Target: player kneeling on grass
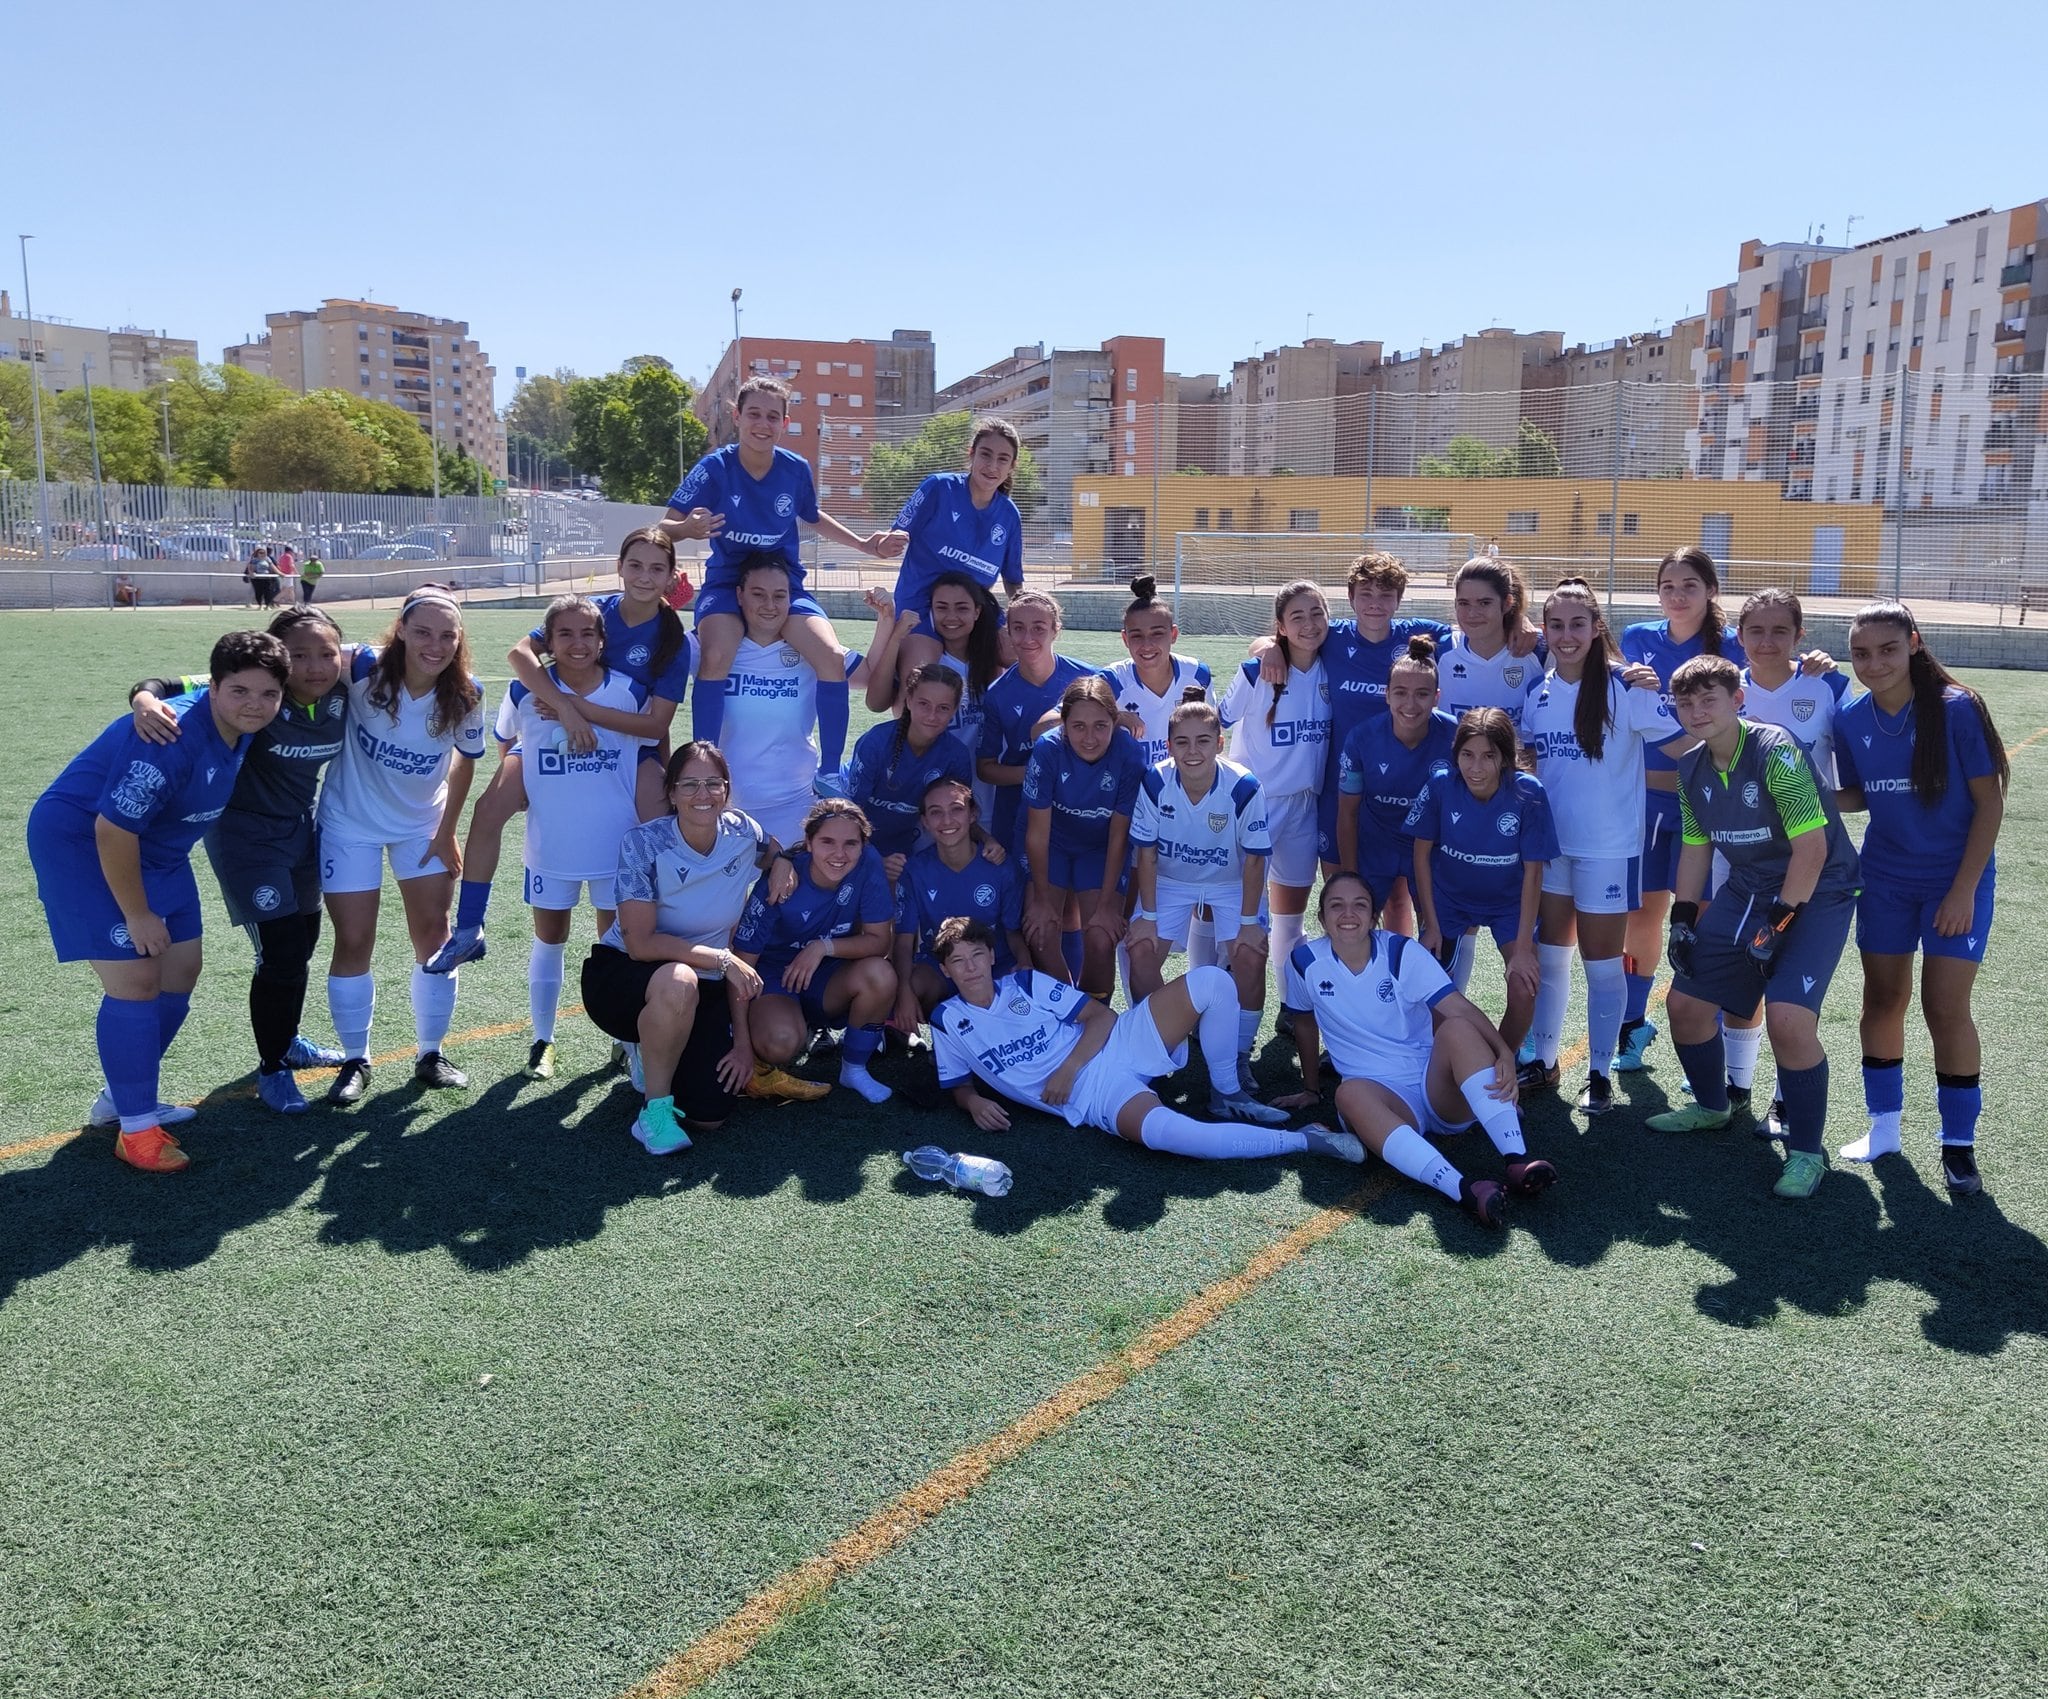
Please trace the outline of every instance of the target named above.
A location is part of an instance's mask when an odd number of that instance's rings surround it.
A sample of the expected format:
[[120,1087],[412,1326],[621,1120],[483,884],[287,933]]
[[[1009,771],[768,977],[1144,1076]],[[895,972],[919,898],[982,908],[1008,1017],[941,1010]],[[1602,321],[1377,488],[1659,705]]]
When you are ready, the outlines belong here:
[[[796,872],[795,887],[784,900],[773,900],[764,879],[746,906],[733,940],[736,956],[761,975],[762,988],[745,1013],[752,1051],[760,1063],[773,1069],[797,1057],[813,1029],[845,1028],[839,1083],[873,1103],[888,1101],[892,1092],[869,1072],[868,1063],[880,1046],[898,986],[888,958],[893,947],[895,900],[879,853],[871,846],[869,822],[856,803],[835,797],[815,802],[804,824],[805,847],[790,857]],[[824,1096],[826,1087],[814,1085],[804,1096]],[[787,1090],[749,1094],[791,1096]]]
[[1006,857],[1000,844],[980,836],[979,806],[972,786],[956,778],[940,778],[926,788],[919,815],[932,843],[909,854],[900,880],[893,962],[898,990],[891,1022],[901,1033],[914,1033],[932,1009],[956,992],[932,955],[938,929],[949,919],[964,916],[987,924],[995,941],[997,975],[1008,974],[1030,954],[1021,929],[1025,882],[1016,860]]
[[[1682,846],[1674,887],[1668,951],[1675,973],[1668,1006],[1674,1042],[1696,1100],[1693,1105],[1650,1117],[1648,1125],[1660,1131],[1718,1130],[1731,1121],[1720,1014],[1749,1026],[1761,1001],[1776,1062],[1787,1153],[1775,1195],[1793,1199],[1811,1197],[1825,1170],[1822,1142],[1827,1113],[1828,1067],[1818,1034],[1818,1014],[1850,931],[1859,879],[1858,858],[1831,800],[1819,791],[1809,759],[1794,738],[1777,727],[1743,722],[1739,669],[1723,656],[1703,655],[1681,664],[1672,677],[1677,718],[1701,742],[1678,759]],[[1717,850],[1728,861],[1728,876],[1703,913],[1698,906]]]
[[1072,1126],[1091,1125],[1152,1149],[1208,1159],[1264,1157],[1307,1150],[1355,1163],[1364,1159],[1357,1139],[1317,1124],[1297,1130],[1231,1121],[1203,1123],[1162,1104],[1150,1082],[1185,1065],[1187,1039],[1199,1042],[1216,1093],[1236,1095],[1237,991],[1229,975],[1217,967],[1198,967],[1118,1016],[1105,1004],[1043,971],[996,976],[994,934],[979,922],[956,916],[939,928],[934,953],[958,991],[932,1014],[933,1045],[941,1083],[984,1132],[1009,1128],[1009,1111],[974,1088],[975,1078],[1017,1102],[1064,1119]]
[[1530,1196],[1555,1183],[1556,1171],[1546,1159],[1528,1157],[1519,1116],[1516,1054],[1476,1007],[1455,990],[1443,967],[1414,939],[1376,929],[1380,897],[1360,875],[1343,871],[1324,879],[1318,910],[1325,936],[1296,946],[1286,964],[1286,1003],[1299,1011],[1293,1019],[1306,1089],[1295,1097],[1274,1100],[1283,1107],[1318,1099],[1318,1044],[1325,1045],[1340,1079],[1335,1098],[1342,1124],[1398,1171],[1460,1203],[1480,1224],[1503,1226],[1506,1200],[1499,1182],[1468,1180],[1424,1136],[1462,1131],[1476,1120],[1506,1159],[1507,1189]]

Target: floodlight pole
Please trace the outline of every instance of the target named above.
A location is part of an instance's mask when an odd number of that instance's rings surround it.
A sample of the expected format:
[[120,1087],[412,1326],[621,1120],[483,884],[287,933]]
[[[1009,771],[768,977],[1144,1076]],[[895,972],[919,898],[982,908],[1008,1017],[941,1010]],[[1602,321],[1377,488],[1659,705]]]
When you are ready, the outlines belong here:
[[50,528],[44,434],[40,400],[40,354],[33,311],[26,243],[33,237],[22,233],[18,238],[20,246],[25,310],[29,327],[29,363],[31,368],[33,429],[37,476],[40,553],[46,563],[50,557]]

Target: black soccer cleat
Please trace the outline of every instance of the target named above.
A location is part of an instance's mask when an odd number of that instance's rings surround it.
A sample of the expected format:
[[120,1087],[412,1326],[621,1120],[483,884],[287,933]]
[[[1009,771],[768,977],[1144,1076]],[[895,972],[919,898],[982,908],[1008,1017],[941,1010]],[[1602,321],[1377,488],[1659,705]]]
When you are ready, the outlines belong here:
[[1592,1070],[1588,1077],[1587,1085],[1580,1095],[1576,1106],[1579,1112],[1591,1117],[1604,1113],[1613,1107],[1612,1084],[1607,1074]]
[[467,1075],[455,1067],[437,1050],[425,1053],[416,1060],[414,1078],[419,1085],[436,1089],[466,1089],[470,1083]]
[[340,1105],[353,1105],[363,1097],[371,1077],[371,1065],[364,1058],[352,1058],[343,1062],[326,1095],[328,1103]]
[[1499,1183],[1489,1180],[1474,1180],[1467,1178],[1460,1181],[1460,1205],[1478,1224],[1497,1231],[1505,1227],[1506,1211],[1506,1191]]
[[1555,1167],[1545,1159],[1519,1156],[1508,1159],[1505,1165],[1506,1181],[1509,1190],[1519,1196],[1528,1197],[1538,1195],[1556,1182],[1558,1177]]

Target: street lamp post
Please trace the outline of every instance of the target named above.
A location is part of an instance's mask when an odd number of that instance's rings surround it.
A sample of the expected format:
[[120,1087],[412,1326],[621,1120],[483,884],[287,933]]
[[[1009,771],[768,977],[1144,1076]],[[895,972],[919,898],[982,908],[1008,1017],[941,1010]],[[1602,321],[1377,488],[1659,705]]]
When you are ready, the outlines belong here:
[[23,281],[24,305],[29,327],[29,361],[31,370],[33,427],[37,474],[40,552],[46,563],[50,557],[50,525],[43,427],[40,403],[40,372],[41,356],[37,342],[26,248],[30,235],[22,233],[19,237]]
[[734,330],[733,344],[734,362],[734,405],[735,417],[738,394],[745,382],[743,341],[741,334],[741,305],[742,289],[737,286],[731,290]]
[[81,358],[96,499],[97,525],[97,540],[104,546],[108,541],[108,532],[102,468],[97,439],[96,418],[92,388],[93,359],[89,354]]

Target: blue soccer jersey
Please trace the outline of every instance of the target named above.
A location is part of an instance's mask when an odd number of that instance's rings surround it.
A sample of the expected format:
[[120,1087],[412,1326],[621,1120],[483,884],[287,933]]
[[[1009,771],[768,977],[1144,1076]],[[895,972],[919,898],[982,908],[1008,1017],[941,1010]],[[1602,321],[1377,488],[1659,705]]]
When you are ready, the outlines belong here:
[[1420,742],[1411,749],[1396,736],[1391,713],[1376,714],[1354,729],[1340,754],[1339,792],[1359,798],[1357,843],[1359,870],[1385,893],[1387,879],[1410,876],[1413,865],[1414,835],[1406,824],[1417,797],[1434,775],[1450,769],[1457,720],[1440,710],[1432,712]]
[[908,852],[917,844],[921,831],[920,810],[925,789],[941,778],[954,778],[973,786],[972,763],[963,744],[950,734],[943,734],[920,756],[900,734],[897,722],[889,721],[870,728],[857,742],[846,771],[847,795],[865,810],[873,829],[872,846],[885,856]]
[[1068,743],[1063,727],[1055,727],[1038,739],[1028,760],[1021,794],[1024,807],[1050,809],[1051,848],[1066,854],[1098,854],[1106,850],[1112,818],[1131,818],[1146,765],[1138,742],[1119,726],[1103,756],[1093,763],[1083,760]]
[[1979,711],[1966,693],[1952,686],[1944,694],[1949,761],[1947,789],[1930,804],[1914,790],[1911,777],[1913,750],[1917,735],[1915,705],[1910,699],[1897,715],[1884,713],[1867,692],[1851,702],[1835,716],[1835,757],[1842,791],[1861,792],[1870,817],[1861,852],[1866,887],[1886,887],[1902,894],[1930,897],[1944,895],[1953,883],[1977,808],[1968,781],[1994,774],[1996,767]]
[[978,852],[960,871],[947,867],[934,845],[911,854],[901,880],[896,925],[898,934],[915,937],[918,954],[930,960],[932,943],[939,927],[947,918],[966,917],[981,921],[995,936],[995,972],[1008,974],[1015,966],[1009,935],[1022,929],[1024,886],[1019,862],[1014,858],[997,865]]
[[1329,758],[1332,778],[1343,742],[1362,720],[1385,712],[1385,692],[1394,662],[1407,654],[1410,638],[1419,634],[1435,641],[1440,657],[1453,638],[1454,628],[1435,620],[1401,617],[1392,620],[1387,638],[1376,640],[1360,635],[1355,619],[1332,620],[1320,656],[1330,689],[1333,735]]
[[166,703],[180,721],[181,735],[167,746],[148,743],[135,733],[129,715],[114,721],[58,775],[35,806],[48,826],[76,838],[85,846],[78,870],[80,878],[98,884],[102,875],[93,842],[98,817],[137,837],[144,869],[165,869],[186,864],[191,850],[228,805],[252,739],[242,736],[232,747],[222,739],[214,720],[207,689]]
[[[1624,662],[1648,664],[1658,674],[1662,702],[1667,709],[1671,708],[1670,682],[1679,665],[1706,652],[1702,632],[1683,642],[1671,639],[1669,619],[1631,624],[1623,631],[1620,646]],[[1720,653],[1739,668],[1746,664],[1746,655],[1733,627],[1723,629]],[[1653,746],[1645,747],[1645,772],[1675,771],[1677,757]]]
[[[1038,720],[1055,709],[1069,684],[1092,674],[1092,668],[1063,656],[1055,656],[1046,682],[1034,685],[1016,666],[1004,672],[991,685],[982,698],[983,718],[978,757],[1007,766],[1022,766],[1029,758]],[[996,786],[990,830],[997,840],[1012,849],[1021,842],[1020,784]]]
[[789,562],[792,597],[803,590],[805,574],[800,552],[799,521],[816,524],[819,513],[811,467],[802,457],[777,447],[769,473],[758,479],[745,469],[736,443],[704,455],[669,498],[668,508],[684,514],[700,506],[724,517],[724,528],[709,540],[703,588],[737,589],[740,563],[749,555],[769,552]]
[[894,595],[896,608],[928,611],[932,586],[941,573],[962,571],[987,589],[1000,581],[1014,590],[1023,584],[1022,521],[1010,496],[997,492],[984,509],[974,507],[966,473],[944,473],[927,476],[897,514],[891,528],[909,535]]
[[1485,802],[1475,799],[1455,765],[1431,777],[1417,798],[1404,824],[1410,842],[1427,840],[1432,846],[1429,866],[1432,894],[1440,924],[1448,931],[1503,917],[1519,917],[1525,863],[1546,863],[1560,854],[1545,788],[1532,774],[1508,773]]
[[[622,613],[623,596],[617,592],[595,598],[603,620],[605,639],[604,666],[613,672],[621,672],[642,688],[646,696],[681,703],[688,698],[690,680],[696,670],[697,640],[686,632],[681,643],[657,677],[652,666],[661,644],[661,614],[637,624],[628,624]],[[536,648],[545,643],[545,627],[535,627],[529,635]]]
[[871,843],[839,884],[827,890],[813,881],[811,852],[802,849],[789,853],[797,877],[793,892],[779,904],[768,900],[766,876],[752,891],[733,936],[734,951],[757,956],[761,978],[772,986],[804,947],[815,940],[850,936],[872,922],[893,920],[896,904],[878,854]]

